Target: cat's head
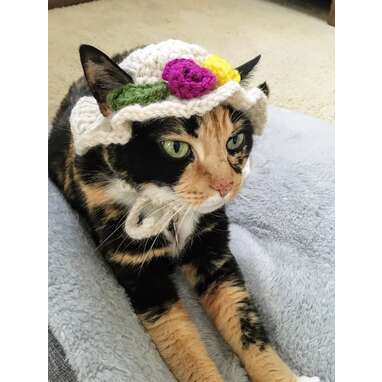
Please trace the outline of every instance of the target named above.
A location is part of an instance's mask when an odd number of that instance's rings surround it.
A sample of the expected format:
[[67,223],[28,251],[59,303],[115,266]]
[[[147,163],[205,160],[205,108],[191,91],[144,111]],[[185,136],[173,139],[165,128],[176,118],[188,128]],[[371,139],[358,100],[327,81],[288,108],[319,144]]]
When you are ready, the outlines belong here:
[[[222,104],[201,115],[194,115],[189,118],[171,117],[149,119],[141,122],[131,121],[131,137],[126,144],[112,144],[105,146],[107,160],[115,175],[139,189],[149,188],[157,192],[158,198],[175,199],[201,213],[207,213],[218,209],[237,195],[249,170],[249,157],[253,144],[254,126],[246,112],[240,111],[227,104]],[[90,46],[82,46],[80,50],[81,59],[86,79],[103,115],[108,117],[113,113],[107,102],[107,97],[110,92],[132,82],[133,78],[102,52]],[[260,56],[237,68],[243,82],[247,80],[259,60]],[[261,89],[268,95],[268,87],[264,83]]]

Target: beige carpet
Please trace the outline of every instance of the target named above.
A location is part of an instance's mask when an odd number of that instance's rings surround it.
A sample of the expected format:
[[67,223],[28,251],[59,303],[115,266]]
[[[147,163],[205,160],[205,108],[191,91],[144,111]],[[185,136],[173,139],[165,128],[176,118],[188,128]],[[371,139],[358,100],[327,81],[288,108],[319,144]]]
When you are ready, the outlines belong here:
[[271,103],[307,113],[330,121],[334,121],[334,28],[326,24],[326,9],[309,7],[303,1],[227,0],[100,0],[94,2],[49,11],[49,116],[51,120],[70,83],[82,74],[78,54],[78,46],[82,43],[93,44],[110,55],[134,46],[170,38],[177,38],[201,44],[210,50],[226,58],[234,65],[239,65],[259,53],[263,55],[262,64],[257,73],[256,80],[257,84],[266,79],[271,89]]

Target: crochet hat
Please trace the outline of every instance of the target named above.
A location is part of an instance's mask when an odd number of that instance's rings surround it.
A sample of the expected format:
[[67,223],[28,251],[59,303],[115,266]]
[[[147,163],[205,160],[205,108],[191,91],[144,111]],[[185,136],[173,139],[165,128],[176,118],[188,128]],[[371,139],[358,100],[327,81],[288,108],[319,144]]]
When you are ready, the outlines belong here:
[[[82,155],[89,149],[99,144],[126,144],[131,136],[131,122],[167,117],[178,117],[189,118],[193,115],[202,115],[221,104],[228,104],[239,110],[245,111],[253,123],[256,134],[261,134],[266,122],[266,109],[267,97],[263,90],[256,87],[249,89],[244,88],[240,82],[240,68],[246,70],[245,65],[249,65],[251,70],[260,56],[236,70],[226,61],[219,56],[210,54],[200,46],[176,40],[168,40],[138,49],[129,54],[118,66],[97,49],[87,46],[81,46],[80,53],[85,75],[95,97],[83,97],[78,100],[71,113],[70,120],[72,133],[77,154]],[[101,77],[107,77],[113,69],[117,74],[110,81],[97,89],[99,82],[96,71],[101,71]]]

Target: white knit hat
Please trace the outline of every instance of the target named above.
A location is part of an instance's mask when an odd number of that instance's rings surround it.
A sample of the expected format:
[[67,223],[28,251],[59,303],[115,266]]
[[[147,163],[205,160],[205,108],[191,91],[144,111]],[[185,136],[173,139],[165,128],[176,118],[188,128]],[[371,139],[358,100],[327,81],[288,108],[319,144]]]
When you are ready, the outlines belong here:
[[[246,111],[254,126],[256,134],[261,134],[266,122],[266,114],[267,98],[263,91],[256,87],[246,90],[237,80],[229,79],[203,95],[188,99],[183,99],[171,94],[163,100],[147,104],[129,104],[113,112],[111,116],[106,117],[101,114],[96,99],[92,97],[83,97],[78,100],[71,113],[70,120],[72,133],[77,154],[82,155],[89,149],[99,144],[126,144],[131,136],[131,122],[148,120],[153,118],[174,117],[189,118],[193,115],[202,115],[221,104],[228,104],[239,110]],[[134,84],[138,85],[153,84],[163,80],[163,71],[166,65],[173,60],[182,59],[190,59],[202,67],[210,55],[206,50],[197,45],[175,40],[168,40],[156,44],[152,44],[136,50],[126,57],[119,65],[125,71],[133,78]]]

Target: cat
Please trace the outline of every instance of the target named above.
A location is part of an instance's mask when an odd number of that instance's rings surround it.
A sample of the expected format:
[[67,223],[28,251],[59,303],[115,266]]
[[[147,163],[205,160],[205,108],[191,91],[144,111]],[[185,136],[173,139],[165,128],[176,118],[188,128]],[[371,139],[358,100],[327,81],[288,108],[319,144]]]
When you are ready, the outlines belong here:
[[[109,92],[132,81],[131,76],[117,65],[134,50],[110,58],[94,47],[83,45],[80,49],[80,56],[85,75],[71,86],[54,119],[49,138],[49,176],[70,203],[84,218],[97,247],[111,267],[118,281],[124,288],[138,317],[155,344],[161,356],[179,382],[203,381],[216,382],[224,380],[207,353],[196,328],[181,303],[171,276],[178,269],[182,271],[194,289],[208,315],[231,348],[239,357],[251,381],[262,382],[291,382],[299,380],[272,348],[253,299],[248,291],[237,263],[229,248],[229,222],[225,212],[225,204],[233,199],[239,192],[249,171],[249,156],[252,150],[254,127],[246,113],[224,104],[217,106],[203,115],[194,115],[189,118],[169,117],[151,119],[143,122],[133,121],[131,139],[125,144],[96,145],[80,156],[76,153],[70,126],[70,114],[77,101],[84,96],[96,97],[102,115],[109,116],[112,112],[105,100]],[[138,223],[152,215],[160,216],[171,210],[171,216],[156,235],[140,240],[128,236],[125,227],[126,218],[142,194],[148,200],[161,200],[161,207],[143,212],[144,216],[137,216]],[[256,58],[237,68],[243,84],[249,77],[260,58]],[[268,86],[264,83],[260,87],[268,96]]]

